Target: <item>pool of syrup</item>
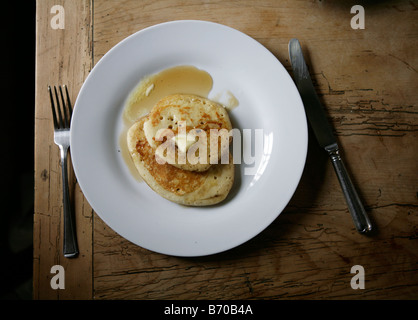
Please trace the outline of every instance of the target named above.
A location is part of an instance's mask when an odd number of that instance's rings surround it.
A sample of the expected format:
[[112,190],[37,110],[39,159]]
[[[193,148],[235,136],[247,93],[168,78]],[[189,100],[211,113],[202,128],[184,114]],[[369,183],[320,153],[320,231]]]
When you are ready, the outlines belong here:
[[158,101],[167,96],[173,94],[194,94],[207,98],[213,84],[212,78],[209,73],[192,66],[177,66],[162,71],[156,74],[151,75],[141,80],[134,90],[130,94],[127,100],[124,110],[124,122],[129,125],[132,124],[141,117],[149,113],[151,109]]

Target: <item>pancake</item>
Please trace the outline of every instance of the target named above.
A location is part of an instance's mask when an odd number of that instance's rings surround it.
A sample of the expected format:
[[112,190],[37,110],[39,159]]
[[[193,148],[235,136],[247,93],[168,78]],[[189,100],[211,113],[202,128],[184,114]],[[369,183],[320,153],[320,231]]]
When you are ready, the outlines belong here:
[[144,129],[144,123],[149,120],[149,116],[145,116],[132,125],[128,131],[127,136],[127,141],[128,149],[135,165],[142,178],[156,193],[169,200],[179,204],[190,206],[203,206],[212,205],[220,202],[226,198],[233,184],[234,178],[234,165],[230,154],[229,164],[219,164],[213,165],[207,170],[203,172],[199,172],[183,170],[167,163],[163,164],[159,164],[156,159],[155,150],[148,142],[145,136]]
[[[157,154],[161,157],[163,156],[160,152],[161,148],[158,148],[164,141],[161,136],[167,130],[171,131],[171,136],[175,141],[175,158],[168,162],[178,168],[190,171],[205,171],[209,169],[212,164],[220,162],[222,155],[228,160],[229,148],[229,144],[231,141],[229,134],[232,128],[231,122],[226,109],[221,105],[208,99],[196,95],[174,94],[161,99],[151,110],[149,114],[149,118],[144,124],[144,130],[145,136],[150,146],[157,150]],[[196,161],[190,161],[188,150],[192,151]],[[213,138],[212,144],[216,149],[211,150],[211,138]],[[210,129],[216,129],[214,134]],[[183,144],[180,146],[179,140]]]

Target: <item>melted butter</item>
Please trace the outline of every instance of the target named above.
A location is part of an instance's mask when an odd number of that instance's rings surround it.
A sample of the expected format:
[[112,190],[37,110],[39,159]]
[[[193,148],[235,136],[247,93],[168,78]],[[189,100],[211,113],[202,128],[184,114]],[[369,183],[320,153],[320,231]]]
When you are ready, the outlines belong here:
[[212,88],[213,82],[212,78],[209,73],[192,66],[177,66],[146,77],[140,81],[138,85],[134,88],[128,97],[124,107],[123,118],[125,124],[125,128],[122,133],[119,139],[120,152],[133,177],[138,181],[143,181],[132,160],[127,145],[127,132],[130,126],[142,117],[149,113],[152,108],[158,101],[167,96],[173,94],[195,94],[206,98]]
[[239,105],[239,102],[237,98],[229,91],[228,92],[229,96],[228,98],[228,102],[226,106],[225,106],[229,111],[235,108]]
[[235,97],[231,91],[227,90],[228,91],[221,92],[215,95],[212,99],[212,100],[217,102],[224,106],[228,111],[230,111],[239,105],[239,102],[237,98]]
[[195,94],[206,98],[212,88],[213,82],[212,78],[209,73],[192,66],[177,66],[162,71],[144,78],[130,94],[125,105],[123,117],[126,124],[129,125],[133,123],[143,116],[149,113],[152,108],[158,101],[167,96],[173,94]]

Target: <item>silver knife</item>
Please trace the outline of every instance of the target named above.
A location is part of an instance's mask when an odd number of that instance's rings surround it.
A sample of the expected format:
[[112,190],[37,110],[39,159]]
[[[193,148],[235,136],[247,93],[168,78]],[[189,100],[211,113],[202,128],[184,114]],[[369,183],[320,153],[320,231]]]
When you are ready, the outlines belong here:
[[337,142],[332,129],[316,93],[306,64],[304,59],[299,41],[296,39],[291,39],[289,43],[289,54],[293,71],[295,83],[301,96],[310,125],[321,147],[325,149],[330,157],[344,194],[346,199],[349,211],[353,219],[356,229],[361,233],[367,233],[372,230],[372,226],[355,188],[342,161]]

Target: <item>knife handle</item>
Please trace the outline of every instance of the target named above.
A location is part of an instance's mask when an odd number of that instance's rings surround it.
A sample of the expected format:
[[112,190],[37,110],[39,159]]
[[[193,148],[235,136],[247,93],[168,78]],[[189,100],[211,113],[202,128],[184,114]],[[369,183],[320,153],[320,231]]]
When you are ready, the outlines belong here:
[[356,229],[361,233],[367,233],[372,230],[372,226],[367,214],[363,206],[355,188],[350,178],[343,162],[339,153],[339,149],[335,149],[328,152],[330,157],[345,197],[347,202],[348,208],[354,222]]

